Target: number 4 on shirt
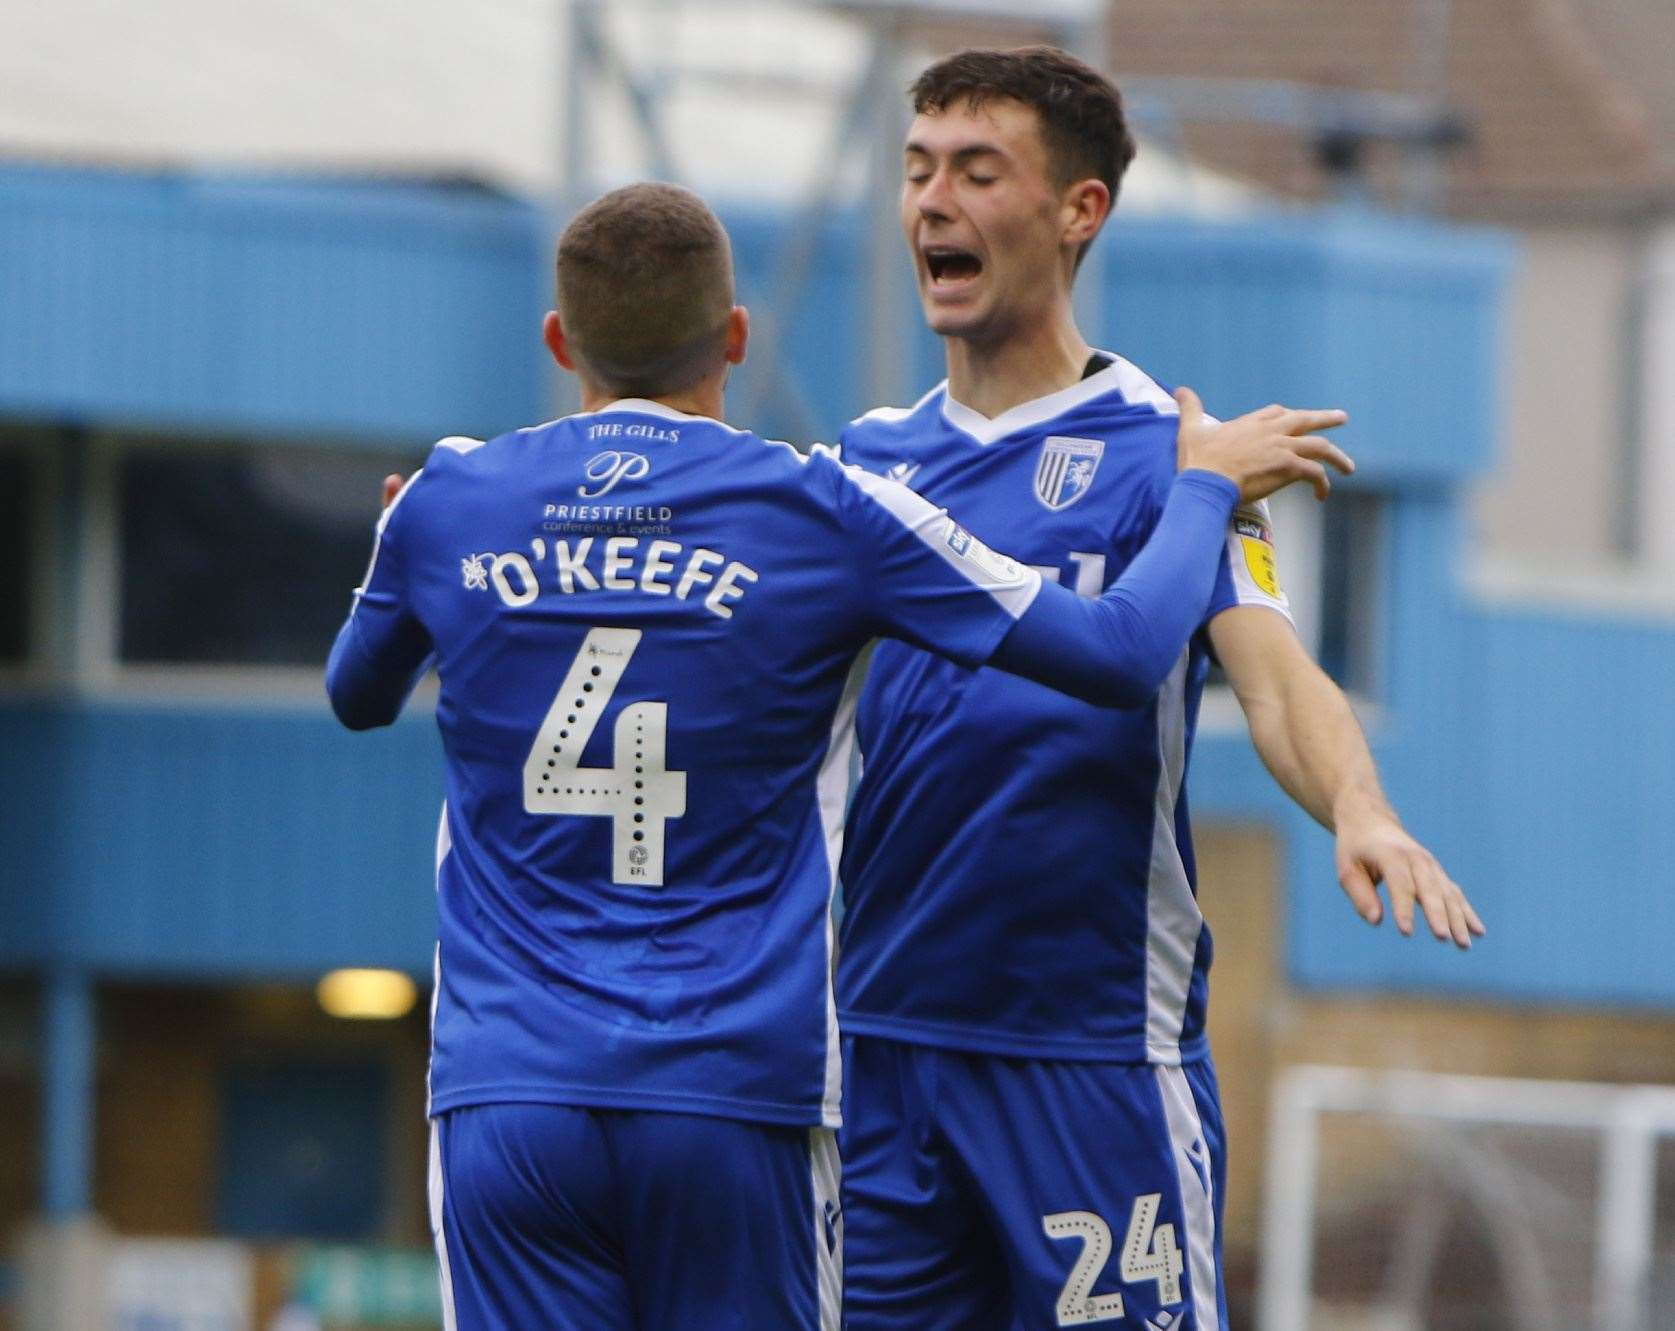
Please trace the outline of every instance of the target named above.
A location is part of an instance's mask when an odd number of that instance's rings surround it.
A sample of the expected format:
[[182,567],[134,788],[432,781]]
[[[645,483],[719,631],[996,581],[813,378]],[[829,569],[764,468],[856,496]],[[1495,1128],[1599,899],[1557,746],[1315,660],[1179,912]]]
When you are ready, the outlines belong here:
[[[1103,1218],[1090,1211],[1066,1211],[1043,1217],[1043,1230],[1052,1239],[1081,1238],[1083,1247],[1059,1296],[1056,1308],[1058,1326],[1080,1326],[1119,1319],[1126,1315],[1122,1293],[1094,1295],[1090,1292],[1107,1265],[1112,1247],[1112,1232]],[[1184,1265],[1172,1224],[1155,1225],[1162,1194],[1152,1193],[1135,1198],[1123,1246],[1119,1272],[1125,1284],[1156,1280],[1158,1287],[1158,1302],[1165,1307],[1182,1301],[1180,1278]]]
[[612,765],[608,768],[581,768],[580,759],[642,638],[640,629],[590,628],[535,737],[523,767],[523,804],[529,814],[610,817],[613,824],[612,882],[663,886],[667,819],[682,817],[686,810],[686,773],[666,769],[667,704],[658,700],[630,703],[616,717]]

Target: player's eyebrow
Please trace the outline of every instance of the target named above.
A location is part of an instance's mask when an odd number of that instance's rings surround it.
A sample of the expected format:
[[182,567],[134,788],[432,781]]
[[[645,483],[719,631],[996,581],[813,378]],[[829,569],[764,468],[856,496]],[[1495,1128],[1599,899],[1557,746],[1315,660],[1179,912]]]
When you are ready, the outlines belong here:
[[[968,165],[974,160],[990,157],[1005,161],[1009,155],[997,145],[979,143],[958,148],[948,155],[952,164],[957,167]],[[919,156],[934,159],[938,154],[918,141],[909,140],[904,147],[904,156]]]

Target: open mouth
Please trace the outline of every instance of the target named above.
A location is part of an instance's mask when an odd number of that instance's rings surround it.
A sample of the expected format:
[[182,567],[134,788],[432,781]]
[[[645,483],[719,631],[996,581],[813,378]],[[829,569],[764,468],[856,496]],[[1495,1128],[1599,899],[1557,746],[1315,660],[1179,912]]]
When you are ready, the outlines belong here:
[[973,278],[981,272],[983,266],[981,260],[972,252],[952,247],[927,247],[923,252],[932,285],[954,284]]

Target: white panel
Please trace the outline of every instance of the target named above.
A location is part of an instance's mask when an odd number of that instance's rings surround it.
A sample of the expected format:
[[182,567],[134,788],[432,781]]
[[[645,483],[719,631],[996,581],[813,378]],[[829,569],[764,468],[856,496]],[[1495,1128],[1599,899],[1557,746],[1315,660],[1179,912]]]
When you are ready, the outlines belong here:
[[1186,1251],[1192,1294],[1190,1301],[1196,1331],[1220,1331],[1215,1260],[1214,1202],[1207,1142],[1203,1138],[1202,1127],[1187,1077],[1180,1067],[1159,1067],[1156,1075],[1169,1127],[1186,1227]]
[[1184,650],[1160,689],[1156,703],[1160,765],[1155,802],[1152,852],[1147,887],[1146,1037],[1148,1058],[1155,1063],[1179,1064],[1179,1045],[1203,918],[1188,880],[1175,833],[1175,816],[1185,767],[1185,677],[1190,654]]
[[430,1132],[428,1194],[431,1224],[438,1261],[444,1331],[455,1331],[456,1327],[454,1294],[452,1289],[450,1260],[446,1240],[444,1218],[444,1182],[440,1143],[440,1125],[433,1119]]
[[837,889],[852,771],[857,753],[855,714],[871,653],[865,653],[853,663],[833,719],[827,749],[817,776],[817,797],[827,853],[830,879],[824,923],[826,947],[825,1003],[826,1011],[826,1054],[822,1122],[828,1127],[840,1127],[842,1078],[841,1040],[832,982],[835,958],[835,944],[832,906]]
[[841,1209],[841,1165],[835,1133],[827,1127],[810,1130],[809,1142],[819,1319],[819,1331],[840,1331],[843,1252],[843,1219]]
[[1640,377],[1642,388],[1640,447],[1643,483],[1638,488],[1640,508],[1637,527],[1646,561],[1662,572],[1675,572],[1675,459],[1675,225],[1664,226],[1651,247],[1647,273],[1644,333]]

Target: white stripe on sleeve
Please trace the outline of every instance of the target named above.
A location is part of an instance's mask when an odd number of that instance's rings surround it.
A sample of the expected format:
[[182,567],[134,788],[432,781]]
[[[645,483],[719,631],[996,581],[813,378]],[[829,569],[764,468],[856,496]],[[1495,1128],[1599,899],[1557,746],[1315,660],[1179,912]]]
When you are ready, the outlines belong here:
[[959,525],[948,514],[899,482],[872,474],[852,465],[841,465],[841,474],[973,585],[989,593],[1014,619],[1023,616],[1039,592],[1042,577],[1036,570],[992,550]]

